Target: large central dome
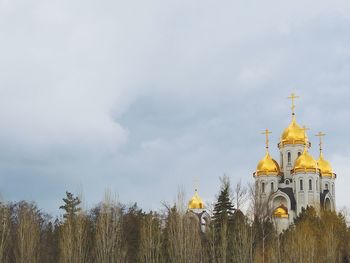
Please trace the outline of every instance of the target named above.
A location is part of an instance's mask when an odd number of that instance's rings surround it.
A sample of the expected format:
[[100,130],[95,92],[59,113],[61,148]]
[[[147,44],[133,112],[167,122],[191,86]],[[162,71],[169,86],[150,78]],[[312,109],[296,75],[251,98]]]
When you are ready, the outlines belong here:
[[307,137],[303,128],[302,128],[297,124],[294,115],[292,121],[290,124],[283,132],[281,136],[281,143],[282,145],[291,144],[301,144],[305,145],[307,142]]

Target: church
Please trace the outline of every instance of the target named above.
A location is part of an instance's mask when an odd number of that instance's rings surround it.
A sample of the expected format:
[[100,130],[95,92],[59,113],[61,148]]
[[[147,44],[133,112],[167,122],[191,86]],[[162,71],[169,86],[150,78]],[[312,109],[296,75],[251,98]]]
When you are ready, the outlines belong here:
[[322,147],[323,143],[322,139],[325,134],[321,132],[315,135],[319,138],[319,156],[317,160],[308,152],[311,145],[307,135],[307,128],[299,126],[296,120],[294,100],[299,97],[292,93],[289,97],[292,102],[292,112],[291,121],[288,127],[284,129],[277,145],[280,155],[279,162],[272,158],[269,152],[269,140],[268,136],[270,132],[266,129],[264,133],[266,136],[266,152],[264,157],[258,164],[256,170],[253,174],[255,181],[256,194],[268,209],[276,225],[278,232],[280,232],[287,228],[301,211],[308,206],[312,206],[318,211],[323,209],[335,211],[335,184],[336,174],[334,173],[330,164],[324,157]]
[[[266,137],[266,152],[264,157],[259,162],[253,175],[255,182],[256,197],[275,224],[278,232],[281,232],[288,227],[302,210],[308,206],[312,206],[318,211],[325,209],[335,211],[335,183],[336,175],[333,171],[329,162],[324,158],[322,149],[324,133],[320,132],[316,135],[319,139],[319,156],[317,160],[308,152],[312,145],[307,136],[307,128],[299,126],[296,120],[294,100],[299,97],[292,93],[288,98],[292,100],[292,112],[291,121],[288,127],[284,129],[277,145],[280,155],[278,163],[269,153],[269,135],[271,132],[267,129],[263,133]],[[206,211],[203,201],[199,196],[196,190],[194,195],[188,205],[188,210],[197,215],[203,227],[210,217]]]

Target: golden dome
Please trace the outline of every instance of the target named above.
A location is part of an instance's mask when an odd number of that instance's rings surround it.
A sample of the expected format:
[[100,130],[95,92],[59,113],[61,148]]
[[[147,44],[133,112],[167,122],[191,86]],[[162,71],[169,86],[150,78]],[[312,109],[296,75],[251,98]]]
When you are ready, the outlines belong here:
[[316,161],[308,152],[306,147],[305,147],[303,152],[296,160],[294,166],[294,171],[296,172],[300,171],[309,172],[314,172],[318,170],[318,166]]
[[191,199],[188,204],[188,209],[204,209],[204,204],[202,200],[199,196],[196,188],[194,196]]
[[334,174],[331,166],[329,162],[323,158],[323,155],[321,151],[320,156],[317,162],[319,168],[321,173],[321,176],[328,176],[332,177]]
[[288,218],[288,209],[282,204],[274,210],[274,217],[281,218]]
[[278,163],[273,159],[271,157],[267,151],[266,154],[263,159],[259,162],[257,166],[255,175],[277,175],[280,173],[280,169]]
[[302,128],[297,124],[294,115],[292,121],[290,124],[283,132],[281,136],[281,143],[282,145],[291,144],[306,144],[307,142],[307,137],[303,128]]

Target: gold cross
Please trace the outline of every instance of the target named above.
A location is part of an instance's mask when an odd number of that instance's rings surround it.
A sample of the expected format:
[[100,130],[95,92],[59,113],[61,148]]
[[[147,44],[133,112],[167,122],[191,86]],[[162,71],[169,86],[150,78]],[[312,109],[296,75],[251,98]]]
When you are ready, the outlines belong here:
[[195,177],[193,183],[194,181],[194,185],[195,191],[198,191],[199,181],[198,177]]
[[292,108],[292,115],[296,114],[295,113],[294,111],[295,107],[294,100],[300,97],[298,96],[294,93],[290,93],[292,94],[287,98],[290,99],[291,99],[292,103],[291,110]]
[[266,138],[266,149],[268,152],[269,144],[269,134],[273,133],[271,132],[267,129],[265,131],[260,134],[265,134]]
[[320,131],[321,132],[318,132],[315,136],[319,137],[319,148],[321,153],[322,151],[322,146],[323,142],[322,139],[326,134]]

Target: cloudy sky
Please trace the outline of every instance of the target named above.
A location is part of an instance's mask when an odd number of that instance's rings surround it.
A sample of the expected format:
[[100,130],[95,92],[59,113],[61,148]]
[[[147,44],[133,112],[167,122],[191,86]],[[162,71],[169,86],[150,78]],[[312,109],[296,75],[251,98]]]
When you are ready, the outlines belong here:
[[91,207],[102,199],[106,189],[116,192],[123,203],[136,202],[145,209],[161,208],[161,201],[172,202],[179,187],[185,187],[188,196],[192,194],[195,178],[199,180],[200,195],[207,201],[213,200],[218,191],[220,175],[228,174],[233,184],[240,180],[247,183],[253,181],[252,174],[258,161],[264,154],[264,136],[259,133],[266,128],[271,129],[271,152],[277,158],[277,142],[283,130],[290,122],[290,103],[286,98],[292,91],[300,95],[296,110],[298,122],[311,128],[309,135],[313,144],[312,153],[317,158],[317,139],[312,135],[321,130],[325,132],[325,155],[338,175],[336,189],[338,207],[350,204],[348,193],[350,185],[350,1],[243,1],[229,0],[175,1],[153,0],[148,1],[72,0],[0,0],[0,193],[4,200],[35,200],[41,208],[56,215],[65,191],[83,192],[87,206]]

